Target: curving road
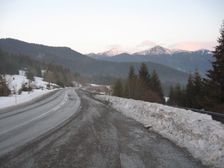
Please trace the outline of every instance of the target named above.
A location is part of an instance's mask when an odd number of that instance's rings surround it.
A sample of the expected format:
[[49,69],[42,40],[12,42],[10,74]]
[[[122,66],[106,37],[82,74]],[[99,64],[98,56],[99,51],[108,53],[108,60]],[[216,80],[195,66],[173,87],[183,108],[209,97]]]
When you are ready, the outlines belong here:
[[18,108],[19,109],[1,111],[0,114],[0,156],[5,154],[28,142],[29,142],[52,129],[56,127],[72,116],[77,110],[80,104],[80,101],[76,95],[73,89],[65,89],[61,90],[50,96],[42,100],[27,106]]
[[[124,116],[110,107],[96,100],[89,94],[79,89],[78,94],[81,100],[81,106],[77,113],[71,117],[69,122],[57,129],[26,145],[21,149],[4,156],[0,158],[0,167],[17,167],[28,168],[26,167],[43,168],[51,167],[58,168],[69,168],[73,167],[78,168],[138,168],[172,168],[176,167],[185,168],[200,168],[204,167],[200,162],[196,160],[185,150],[177,146],[168,140],[163,138],[157,134],[144,128],[141,124]],[[58,115],[64,114],[72,115],[69,111],[73,111],[73,104],[79,100],[72,97],[70,101],[67,100],[65,104],[60,106],[61,100],[64,100],[65,95],[74,93],[72,89],[60,91],[56,94],[54,99],[34,110],[30,109],[29,114],[22,116],[25,117],[38,114],[42,115],[42,109],[45,105],[48,111],[57,107],[56,112],[50,112],[43,118],[50,118],[47,120],[43,119],[43,123],[38,120],[33,124],[27,123],[30,127],[42,127],[49,122],[54,122],[50,119],[55,117],[53,114]],[[15,128],[20,122],[18,121],[22,119],[25,123],[29,120],[18,117],[17,124],[9,128],[1,123],[1,128],[1,132],[12,129],[13,139],[22,138],[21,133],[27,134],[19,131],[26,128],[30,135],[35,134],[34,130],[26,126],[22,126]],[[7,149],[7,144],[2,147],[2,137],[1,139],[1,149]],[[11,136],[3,138],[4,144],[7,140]],[[24,115],[15,113],[15,116],[10,116],[13,118],[18,115]],[[10,126],[9,122],[4,122]],[[14,128],[19,130],[14,132]],[[3,125],[5,129],[2,129]]]

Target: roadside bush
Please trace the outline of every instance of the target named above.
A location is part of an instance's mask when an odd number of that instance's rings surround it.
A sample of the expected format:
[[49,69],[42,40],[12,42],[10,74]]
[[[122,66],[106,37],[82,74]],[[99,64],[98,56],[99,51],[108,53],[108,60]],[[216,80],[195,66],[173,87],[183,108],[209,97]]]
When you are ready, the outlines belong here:
[[22,84],[21,92],[24,91],[28,92],[32,91],[32,87],[30,86],[26,83],[24,84]]

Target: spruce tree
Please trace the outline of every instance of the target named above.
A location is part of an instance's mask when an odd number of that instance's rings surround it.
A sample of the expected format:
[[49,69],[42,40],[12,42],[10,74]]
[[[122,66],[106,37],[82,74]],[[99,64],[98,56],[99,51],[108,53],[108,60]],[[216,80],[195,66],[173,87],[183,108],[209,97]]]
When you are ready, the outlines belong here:
[[208,84],[209,82],[209,90],[212,90],[209,92],[210,96],[210,101],[212,101],[213,106],[223,106],[222,111],[224,110],[224,21],[223,23],[220,32],[220,36],[218,40],[218,46],[216,46],[215,50],[213,53],[214,60],[212,63],[212,68],[208,73],[207,75],[209,79]]
[[113,96],[115,96],[122,97],[123,95],[123,87],[122,83],[120,79],[118,79],[115,83],[113,87]]
[[149,96],[150,88],[149,90],[150,84],[150,75],[148,71],[147,67],[145,63],[142,63],[138,74],[138,94],[137,99],[148,101],[149,101],[149,97],[150,95]]
[[142,63],[139,71],[139,80],[147,87],[149,87],[150,83],[150,75],[148,71],[147,66],[145,63]]
[[193,108],[201,108],[203,107],[202,102],[204,97],[203,96],[204,92],[203,94],[204,91],[203,90],[204,86],[203,88],[203,82],[201,77],[198,71],[196,70],[194,74],[193,81],[193,99],[194,101],[192,103]]
[[188,107],[192,107],[193,105],[193,101],[194,91],[194,87],[193,78],[192,74],[190,74],[188,80],[188,82],[186,88],[186,100],[185,105]]
[[162,89],[160,80],[156,71],[154,69],[151,75],[150,82],[150,87],[152,91],[156,92],[159,96],[162,102],[164,102],[163,92]]
[[129,70],[128,81],[127,79],[126,89],[126,93],[128,98],[136,98],[136,94],[137,80],[137,75],[135,74],[134,67],[132,66],[130,66]]

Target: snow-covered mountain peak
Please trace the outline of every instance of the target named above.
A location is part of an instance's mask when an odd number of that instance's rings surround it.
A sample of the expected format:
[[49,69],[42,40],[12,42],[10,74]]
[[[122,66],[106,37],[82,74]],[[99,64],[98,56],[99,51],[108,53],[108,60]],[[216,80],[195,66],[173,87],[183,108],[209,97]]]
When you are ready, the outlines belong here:
[[136,54],[145,55],[157,55],[166,54],[170,54],[173,52],[171,50],[164,48],[160,46],[156,46],[150,49],[139,52]]
[[124,53],[126,52],[119,48],[111,48],[111,49],[104,52],[98,53],[98,55],[109,56],[113,56],[118,55],[122,53]]
[[199,52],[203,54],[211,54],[213,53],[209,50],[205,49],[201,49],[196,51],[197,52]]
[[161,54],[170,54],[171,52],[171,50],[164,48],[160,46],[156,46],[150,49],[150,54],[158,55]]

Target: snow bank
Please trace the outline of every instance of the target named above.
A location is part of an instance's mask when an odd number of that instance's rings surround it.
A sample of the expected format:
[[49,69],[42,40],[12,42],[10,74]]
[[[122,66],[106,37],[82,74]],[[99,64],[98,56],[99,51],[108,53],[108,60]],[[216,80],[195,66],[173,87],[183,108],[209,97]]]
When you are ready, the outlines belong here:
[[23,103],[34,100],[34,99],[44,95],[45,94],[49,93],[50,92],[55,90],[40,90],[34,89],[33,91],[29,93],[27,92],[22,92],[21,95],[13,95],[2,97],[0,97],[0,109]]
[[201,160],[203,164],[208,165],[213,167],[222,168],[224,167],[224,125],[216,121],[212,120],[211,116],[205,114],[201,114],[187,110],[176,108],[171,107],[155,103],[151,103],[147,102],[110,96],[104,95],[97,95],[96,98],[104,101],[108,101],[115,109],[121,112],[128,117],[132,118],[150,128],[156,132],[176,143],[179,146],[187,148],[190,153],[197,159]]

